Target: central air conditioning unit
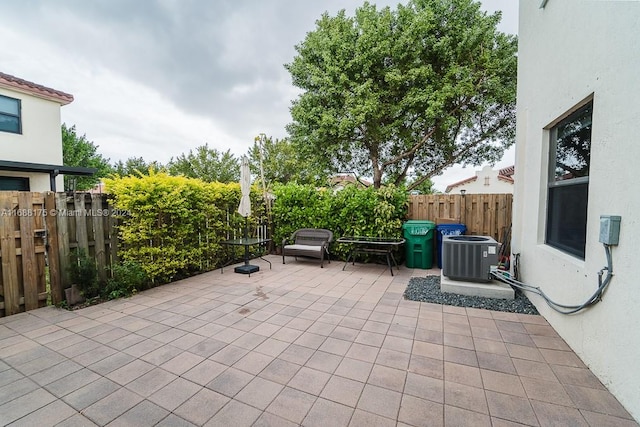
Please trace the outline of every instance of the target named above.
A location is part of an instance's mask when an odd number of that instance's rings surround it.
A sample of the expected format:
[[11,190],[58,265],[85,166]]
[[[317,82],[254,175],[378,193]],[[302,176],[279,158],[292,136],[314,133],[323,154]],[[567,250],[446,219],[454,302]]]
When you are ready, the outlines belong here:
[[492,266],[497,266],[498,262],[498,250],[499,242],[488,236],[476,236],[460,235],[458,236],[444,236],[442,244],[442,274],[447,277],[454,280],[481,282],[487,282],[491,281],[490,272]]

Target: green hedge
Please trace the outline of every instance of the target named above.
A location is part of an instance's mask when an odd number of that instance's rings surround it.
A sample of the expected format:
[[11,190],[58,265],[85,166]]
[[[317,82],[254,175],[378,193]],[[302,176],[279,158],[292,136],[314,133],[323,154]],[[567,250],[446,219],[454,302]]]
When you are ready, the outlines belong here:
[[[298,228],[325,228],[334,232],[335,238],[346,236],[402,237],[402,224],[406,217],[408,202],[408,195],[405,189],[389,186],[379,189],[370,188],[360,189],[350,185],[339,191],[328,189],[317,189],[311,186],[288,184],[273,188],[276,198],[273,206],[274,240],[279,247],[283,238],[288,237]],[[332,252],[344,255],[340,246],[336,246]]]
[[133,176],[119,177],[106,180],[107,187],[113,198],[112,203],[114,208],[129,213],[120,218],[118,229],[121,246],[119,254],[123,260],[137,263],[148,276],[153,283],[160,283],[218,267],[223,256],[219,242],[225,238],[232,229],[241,229],[243,218],[236,213],[240,198],[240,184],[206,183],[200,180],[177,176],[170,176],[164,173],[153,173],[148,176]]
[[[123,262],[136,263],[155,285],[219,267],[225,254],[220,241],[232,236],[233,230],[241,230],[245,220],[236,212],[240,198],[240,187],[238,183],[206,183],[201,180],[152,172],[150,175],[117,177],[105,180],[112,199],[112,207],[127,214],[119,218],[118,230],[120,241],[119,254]],[[274,241],[276,245],[298,228],[326,228],[333,231],[336,239],[341,236],[401,237],[402,233],[401,225],[406,216],[408,198],[405,190],[391,186],[380,189],[360,189],[350,186],[340,191],[293,184],[274,187],[275,199],[272,210]],[[252,212],[250,228],[254,229],[256,221],[265,214],[261,194],[253,187],[252,192]],[[336,246],[332,252],[343,256],[344,249]]]

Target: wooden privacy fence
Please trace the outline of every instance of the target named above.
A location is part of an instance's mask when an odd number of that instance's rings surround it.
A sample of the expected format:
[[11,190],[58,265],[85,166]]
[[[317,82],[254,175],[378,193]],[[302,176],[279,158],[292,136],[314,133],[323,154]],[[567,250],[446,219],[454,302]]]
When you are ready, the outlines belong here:
[[409,200],[408,218],[415,220],[428,220],[436,222],[456,222],[464,224],[467,228],[466,234],[491,236],[498,241],[503,241],[511,225],[513,194],[468,194],[464,195],[432,194],[430,195],[410,195]]
[[[68,266],[71,251],[82,249],[96,260],[101,280],[105,280],[110,265],[116,260],[117,239],[114,218],[107,202],[106,195],[82,193],[70,195],[63,193],[0,192],[0,317],[45,306],[50,291],[52,304],[62,302],[64,289],[70,285],[68,277]],[[47,289],[47,279],[49,283],[49,293]]]

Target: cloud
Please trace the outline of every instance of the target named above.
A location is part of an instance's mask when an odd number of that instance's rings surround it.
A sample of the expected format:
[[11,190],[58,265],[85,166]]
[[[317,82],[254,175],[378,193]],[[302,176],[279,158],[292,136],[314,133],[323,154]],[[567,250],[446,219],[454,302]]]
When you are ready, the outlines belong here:
[[[63,119],[99,145],[102,153],[113,161],[133,156],[163,161],[206,142],[216,148],[242,155],[260,132],[277,137],[286,137],[285,125],[290,121],[289,106],[298,93],[284,67],[295,55],[294,46],[302,41],[324,11],[334,14],[343,7],[350,14],[363,2],[354,0],[327,0],[323,1],[273,0],[262,2],[247,0],[167,0],[145,1],[117,0],[23,0],[4,4],[0,20],[2,71],[74,94],[75,102],[62,108]],[[512,0],[484,0],[488,3],[518,11]],[[397,1],[386,0],[374,2],[380,7],[396,5]]]

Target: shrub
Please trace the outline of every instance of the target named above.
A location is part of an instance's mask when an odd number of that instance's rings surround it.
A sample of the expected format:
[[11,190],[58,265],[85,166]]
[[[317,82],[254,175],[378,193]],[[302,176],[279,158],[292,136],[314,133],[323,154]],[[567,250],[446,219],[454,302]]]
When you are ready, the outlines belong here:
[[[294,184],[288,184],[274,188],[276,197],[273,209],[274,229],[274,240],[278,244],[298,228],[312,227],[329,229],[333,231],[336,239],[343,236],[402,237],[402,222],[406,218],[407,206],[407,193],[405,189],[389,186],[378,189],[371,188],[361,189],[351,185],[337,192]],[[332,251],[339,254],[345,250],[338,246]]]
[[113,299],[131,295],[136,292],[145,289],[149,282],[149,277],[139,264],[133,261],[125,261],[119,264],[115,264],[111,267],[112,277],[108,280],[102,296],[108,299]]
[[87,252],[83,249],[79,249],[71,254],[71,261],[68,268],[71,283],[77,286],[80,291],[85,298],[92,298],[98,295],[99,287],[97,271],[97,266],[94,259],[88,256]]
[[[108,191],[113,195],[112,204],[115,209],[128,213],[119,220],[118,230],[120,241],[119,254],[122,260],[136,262],[154,284],[162,283],[217,267],[221,262],[223,253],[219,244],[232,230],[241,228],[244,219],[235,213],[240,199],[240,187],[238,183],[223,184],[215,182],[207,184],[201,180],[152,172],[149,176],[135,176],[117,177],[106,180]],[[260,209],[255,209],[257,215]]]

